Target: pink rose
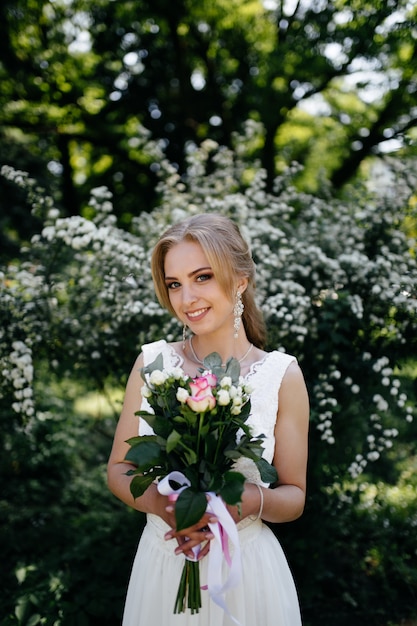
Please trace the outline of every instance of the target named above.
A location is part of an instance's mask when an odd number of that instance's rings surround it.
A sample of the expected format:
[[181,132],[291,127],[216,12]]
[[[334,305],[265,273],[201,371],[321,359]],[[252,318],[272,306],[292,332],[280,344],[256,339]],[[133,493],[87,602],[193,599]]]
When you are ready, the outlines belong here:
[[213,409],[216,404],[216,400],[212,393],[212,388],[216,387],[217,377],[210,373],[208,373],[200,377],[195,378],[190,384],[191,395],[186,400],[186,402],[193,411],[201,413]]

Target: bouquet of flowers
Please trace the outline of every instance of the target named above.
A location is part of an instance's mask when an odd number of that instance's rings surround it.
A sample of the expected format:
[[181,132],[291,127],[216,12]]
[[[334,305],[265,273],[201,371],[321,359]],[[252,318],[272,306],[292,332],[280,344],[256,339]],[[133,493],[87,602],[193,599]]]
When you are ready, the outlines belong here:
[[[130,487],[132,494],[135,498],[141,496],[151,483],[158,480],[168,484],[176,498],[175,513],[177,530],[188,528],[199,521],[208,507],[207,494],[211,494],[230,505],[239,505],[244,487],[245,477],[233,468],[236,461],[241,456],[252,459],[258,468],[262,480],[269,483],[277,481],[276,469],[262,457],[262,435],[254,439],[246,422],[250,412],[250,389],[241,376],[239,362],[231,357],[223,367],[218,353],[211,353],[204,361],[204,367],[199,370],[201,375],[193,379],[187,376],[181,368],[164,369],[162,354],[142,369],[141,374],[144,381],[142,392],[153,412],[140,410],[137,414],[153,428],[154,435],[138,436],[127,440],[131,447],[126,456],[126,460],[135,465],[137,469],[129,470],[128,475],[134,475]],[[186,559],[173,612],[184,612],[187,607],[194,613],[201,607],[199,572],[199,563]]]

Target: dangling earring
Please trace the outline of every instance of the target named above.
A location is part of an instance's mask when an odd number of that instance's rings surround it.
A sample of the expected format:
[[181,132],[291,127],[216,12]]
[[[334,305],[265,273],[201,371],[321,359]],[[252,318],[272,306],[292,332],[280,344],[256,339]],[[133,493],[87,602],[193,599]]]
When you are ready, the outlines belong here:
[[236,294],[236,298],[233,311],[234,315],[234,338],[237,339],[238,337],[238,332],[240,328],[241,323],[241,319],[244,309],[244,305],[242,301],[242,297],[239,289]]
[[184,352],[185,348],[187,336],[186,334],[187,328],[186,324],[183,324],[182,335],[182,348]]

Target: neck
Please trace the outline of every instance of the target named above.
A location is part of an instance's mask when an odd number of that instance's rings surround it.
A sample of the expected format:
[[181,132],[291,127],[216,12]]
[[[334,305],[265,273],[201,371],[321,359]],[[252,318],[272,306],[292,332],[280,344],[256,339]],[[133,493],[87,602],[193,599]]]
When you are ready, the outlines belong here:
[[[253,344],[248,341],[245,336],[245,341],[234,342],[233,350],[231,354],[225,351],[224,348],[218,352],[222,358],[222,365],[223,367],[231,356],[237,359],[239,363],[243,363],[253,348]],[[203,364],[204,358],[209,354],[216,351],[212,344],[209,350],[206,350],[201,344],[197,343],[195,336],[189,336],[189,350],[192,360],[200,364]],[[225,354],[227,355],[225,359]]]

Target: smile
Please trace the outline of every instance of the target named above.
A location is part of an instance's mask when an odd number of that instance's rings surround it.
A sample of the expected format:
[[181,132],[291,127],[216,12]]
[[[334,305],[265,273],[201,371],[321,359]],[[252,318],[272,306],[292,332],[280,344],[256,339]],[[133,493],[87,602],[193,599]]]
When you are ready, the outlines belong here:
[[204,308],[202,308],[192,312],[189,312],[186,314],[188,318],[193,319],[200,317],[203,314],[208,310],[208,307]]

